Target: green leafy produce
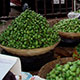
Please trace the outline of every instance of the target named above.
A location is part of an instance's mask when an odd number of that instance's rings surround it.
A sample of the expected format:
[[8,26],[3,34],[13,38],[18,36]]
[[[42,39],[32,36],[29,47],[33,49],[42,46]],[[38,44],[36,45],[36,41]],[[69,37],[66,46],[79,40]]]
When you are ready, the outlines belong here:
[[0,44],[4,45],[4,46],[20,49],[31,49],[45,47],[50,46],[57,42],[59,39],[59,38],[52,28],[50,28],[49,24],[47,22],[46,18],[45,18],[39,14],[38,14],[33,11],[26,9],[28,10],[26,10],[19,15],[16,19],[12,21],[11,25],[9,25],[7,29],[0,35]]
[[80,20],[76,18],[77,19],[65,19],[60,21],[54,25],[53,24],[53,28],[56,32],[60,31],[65,32],[72,32],[76,33],[80,32]]
[[74,19],[66,19],[62,20],[57,23],[52,26],[54,27],[52,27],[56,35],[58,35],[59,30],[61,32],[70,32],[79,33],[80,31],[80,20],[76,18]]
[[80,60],[78,60],[74,62],[68,62],[68,63],[63,65],[57,64],[53,70],[49,73],[47,75],[46,80],[80,80]]

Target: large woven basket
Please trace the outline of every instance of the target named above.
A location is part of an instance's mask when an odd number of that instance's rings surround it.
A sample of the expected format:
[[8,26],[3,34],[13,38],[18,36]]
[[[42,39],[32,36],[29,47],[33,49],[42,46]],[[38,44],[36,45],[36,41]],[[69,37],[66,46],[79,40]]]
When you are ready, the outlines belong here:
[[52,61],[44,65],[40,70],[38,74],[39,76],[46,79],[46,77],[47,73],[48,73],[54,68],[56,64],[60,63],[61,65],[65,64],[70,61],[74,61],[75,60],[71,57],[67,57],[69,58],[60,58],[62,59]]
[[19,49],[11,48],[0,45],[1,48],[12,54],[14,54],[20,56],[35,56],[39,55],[44,54],[53,49],[60,43],[58,41],[57,43],[51,46],[43,48],[31,49]]

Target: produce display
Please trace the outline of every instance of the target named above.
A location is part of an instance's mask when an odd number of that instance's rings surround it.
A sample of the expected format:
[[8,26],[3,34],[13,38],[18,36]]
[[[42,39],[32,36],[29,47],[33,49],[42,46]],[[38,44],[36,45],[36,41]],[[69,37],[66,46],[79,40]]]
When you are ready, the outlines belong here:
[[19,15],[16,19],[12,21],[11,25],[9,25],[7,29],[0,35],[0,44],[4,45],[5,46],[14,48],[19,49],[31,49],[38,48],[47,47],[55,44],[59,39],[59,38],[52,28],[50,28],[50,26],[47,22],[46,18],[45,18],[39,14],[35,13],[34,11],[30,10],[26,9],[28,10],[26,10]]
[[68,63],[63,65],[57,64],[53,70],[51,72],[47,74],[46,80],[80,80],[80,60],[79,60],[72,62],[68,62]]
[[53,24],[53,28],[56,32],[57,35],[58,31],[66,32],[70,32],[79,33],[80,31],[80,20],[76,18],[77,19],[65,19],[60,21],[54,25]]

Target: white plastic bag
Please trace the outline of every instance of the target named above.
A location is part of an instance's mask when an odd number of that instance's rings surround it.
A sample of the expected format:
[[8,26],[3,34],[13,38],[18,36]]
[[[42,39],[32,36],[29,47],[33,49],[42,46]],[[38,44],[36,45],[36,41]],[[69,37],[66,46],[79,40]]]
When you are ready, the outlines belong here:
[[68,18],[73,19],[74,18],[78,18],[80,15],[80,13],[70,12],[68,14]]

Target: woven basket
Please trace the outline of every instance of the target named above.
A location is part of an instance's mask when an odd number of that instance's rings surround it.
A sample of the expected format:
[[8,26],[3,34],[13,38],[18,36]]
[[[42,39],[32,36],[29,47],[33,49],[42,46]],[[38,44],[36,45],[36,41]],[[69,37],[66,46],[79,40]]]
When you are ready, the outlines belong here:
[[40,77],[45,78],[46,78],[47,73],[48,73],[54,68],[56,64],[60,63],[61,65],[65,64],[70,61],[74,61],[75,60],[71,57],[67,57],[69,58],[63,58],[56,60],[50,62],[44,65],[40,70],[38,74]]
[[76,33],[68,32],[59,32],[59,36],[63,37],[64,38],[76,39],[80,39],[80,33]]
[[60,43],[58,41],[57,43],[51,46],[43,48],[31,49],[19,49],[11,48],[0,45],[0,47],[10,53],[20,56],[35,56],[39,55],[44,54],[53,49]]

